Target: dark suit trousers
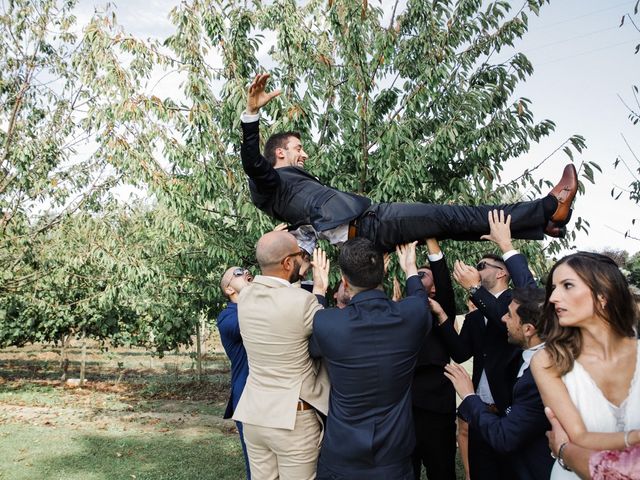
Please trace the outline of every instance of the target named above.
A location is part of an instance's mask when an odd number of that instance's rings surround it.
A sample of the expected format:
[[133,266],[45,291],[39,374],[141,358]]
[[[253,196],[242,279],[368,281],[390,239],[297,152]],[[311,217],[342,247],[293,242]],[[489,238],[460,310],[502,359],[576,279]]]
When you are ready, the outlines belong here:
[[447,413],[433,412],[414,407],[413,413],[416,436],[416,446],[413,457],[414,476],[415,480],[420,480],[422,464],[424,466],[429,480],[456,480],[455,462],[456,448],[456,412]]
[[542,200],[511,204],[491,206],[487,205],[475,206],[443,205],[419,203],[384,203],[372,205],[358,220],[358,235],[366,237],[373,241],[378,248],[387,251],[394,250],[396,245],[429,238],[461,240],[479,240],[482,235],[489,233],[488,212],[494,209],[504,210],[506,214],[511,215],[511,225],[512,237],[518,239],[539,240],[544,237],[544,231],[547,221],[545,217]]
[[322,455],[320,455],[317,469],[316,480],[413,480],[413,470],[409,459],[405,462],[394,465],[381,466],[368,468],[351,468],[344,466],[330,466],[323,462]]
[[479,431],[469,426],[469,458],[470,478],[474,480],[511,480],[518,477],[512,468],[508,457],[498,453],[487,443],[483,440]]

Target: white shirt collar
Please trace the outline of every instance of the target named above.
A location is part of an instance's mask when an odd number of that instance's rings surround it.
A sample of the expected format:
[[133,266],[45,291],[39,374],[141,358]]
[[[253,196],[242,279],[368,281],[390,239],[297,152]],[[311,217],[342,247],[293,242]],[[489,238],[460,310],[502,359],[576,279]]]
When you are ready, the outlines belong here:
[[275,280],[283,284],[288,287],[292,286],[290,285],[292,284],[288,281],[284,279],[277,277],[272,276],[264,275],[265,278],[267,278]]
[[529,368],[530,362],[534,354],[538,351],[544,348],[545,342],[543,342],[533,347],[525,350],[523,350],[522,354],[523,362],[518,373],[517,378],[519,378],[523,375],[525,370]]

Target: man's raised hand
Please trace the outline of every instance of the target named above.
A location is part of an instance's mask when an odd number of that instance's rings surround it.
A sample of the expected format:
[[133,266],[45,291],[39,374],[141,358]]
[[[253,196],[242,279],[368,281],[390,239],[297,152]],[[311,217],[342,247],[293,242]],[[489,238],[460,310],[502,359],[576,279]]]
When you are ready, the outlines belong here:
[[280,95],[281,91],[278,89],[268,93],[265,90],[267,82],[271,74],[264,73],[266,74],[258,74],[250,85],[248,89],[247,107],[245,112],[249,115],[254,115],[258,113],[260,108],[267,104],[274,98]]
[[481,236],[481,239],[485,240],[489,240],[497,244],[503,253],[505,253],[513,249],[510,226],[511,220],[511,216],[507,215],[505,220],[505,215],[503,210],[494,210],[488,212],[488,220],[490,228],[490,234]]
[[319,248],[315,248],[314,250],[311,264],[313,268],[313,294],[325,296],[329,283],[330,262],[325,252]]
[[481,283],[481,278],[479,273],[477,269],[471,266],[467,265],[463,262],[457,259],[454,264],[453,277],[463,288],[468,289]]
[[396,251],[400,267],[404,272],[407,278],[412,275],[417,274],[416,259],[416,249],[417,241],[414,242],[396,246]]

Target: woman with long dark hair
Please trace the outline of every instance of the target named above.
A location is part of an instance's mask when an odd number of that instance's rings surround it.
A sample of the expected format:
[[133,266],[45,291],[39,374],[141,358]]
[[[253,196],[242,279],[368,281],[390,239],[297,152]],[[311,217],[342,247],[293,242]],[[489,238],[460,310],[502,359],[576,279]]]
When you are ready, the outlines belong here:
[[[546,347],[533,357],[531,368],[545,405],[551,407],[562,425],[566,426],[569,439],[573,444],[592,449],[623,449],[640,442],[640,356],[636,331],[638,314],[626,280],[613,260],[606,256],[592,253],[578,252],[559,260],[551,270],[547,284],[543,332]],[[553,480],[579,478],[568,470],[562,459],[561,447],[551,476]]]

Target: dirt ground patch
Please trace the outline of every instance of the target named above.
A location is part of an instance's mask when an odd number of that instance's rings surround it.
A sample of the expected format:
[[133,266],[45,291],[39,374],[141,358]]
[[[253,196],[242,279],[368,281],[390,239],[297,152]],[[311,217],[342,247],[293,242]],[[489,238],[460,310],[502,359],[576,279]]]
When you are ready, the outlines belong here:
[[[38,345],[0,350],[0,422],[13,422],[54,427],[67,427],[75,429],[127,429],[165,431],[179,429],[184,432],[204,432],[213,428],[225,433],[235,433],[235,423],[221,418],[229,395],[229,382],[228,363],[222,353],[214,352],[205,358],[202,380],[197,380],[192,359],[187,353],[173,353],[161,359],[141,349],[127,349],[101,350],[97,343],[88,348],[86,360],[86,384],[81,387],[72,387],[58,379],[60,372],[60,353],[48,345]],[[80,350],[73,345],[68,350],[70,361],[69,373],[74,376],[78,373]]]

